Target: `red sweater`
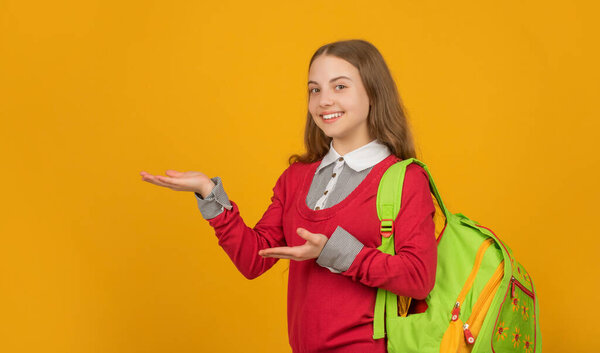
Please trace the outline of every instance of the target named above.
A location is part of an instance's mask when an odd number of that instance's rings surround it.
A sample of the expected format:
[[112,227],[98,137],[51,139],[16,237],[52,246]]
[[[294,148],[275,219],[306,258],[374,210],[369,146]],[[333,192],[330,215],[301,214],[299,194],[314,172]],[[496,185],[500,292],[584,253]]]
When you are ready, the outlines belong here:
[[271,247],[303,245],[305,241],[295,231],[299,227],[330,237],[338,224],[365,245],[348,270],[341,273],[334,273],[316,263],[315,259],[300,261],[290,260],[288,287],[288,327],[289,341],[294,353],[332,352],[349,353],[387,352],[385,339],[373,340],[373,320],[375,297],[378,288],[389,290],[399,295],[420,299],[425,298],[434,285],[437,253],[433,216],[435,210],[429,187],[428,177],[423,168],[413,163],[407,167],[402,196],[402,207],[394,224],[396,256],[388,255],[376,249],[381,243],[380,224],[376,209],[376,198],[379,181],[388,167],[400,160],[393,153],[376,165],[350,195],[337,204],[321,210],[312,210],[306,204],[307,194],[319,161],[307,164],[297,162],[288,167],[278,179],[273,189],[272,202],[254,228],[248,227],[240,216],[238,205],[231,201],[232,208],[209,220],[222,247],[242,274],[251,280],[271,268],[278,259],[258,256],[258,250]]

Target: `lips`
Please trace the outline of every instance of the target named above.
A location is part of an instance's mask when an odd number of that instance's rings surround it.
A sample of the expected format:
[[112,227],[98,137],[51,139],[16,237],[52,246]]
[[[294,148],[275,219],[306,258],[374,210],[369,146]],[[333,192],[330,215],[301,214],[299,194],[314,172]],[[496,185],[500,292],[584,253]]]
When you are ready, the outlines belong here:
[[328,123],[332,123],[336,121],[345,116],[345,114],[344,112],[340,112],[343,114],[339,116],[334,118],[328,119],[323,118],[323,115],[321,115],[321,118],[323,122]]

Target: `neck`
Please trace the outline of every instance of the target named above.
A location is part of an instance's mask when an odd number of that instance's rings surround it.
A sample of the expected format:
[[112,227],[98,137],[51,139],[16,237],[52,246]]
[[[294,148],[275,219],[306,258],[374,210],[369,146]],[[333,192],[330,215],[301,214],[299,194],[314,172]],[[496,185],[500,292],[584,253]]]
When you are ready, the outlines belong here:
[[369,143],[375,139],[365,136],[361,138],[345,139],[347,140],[333,138],[333,147],[338,154],[342,156]]

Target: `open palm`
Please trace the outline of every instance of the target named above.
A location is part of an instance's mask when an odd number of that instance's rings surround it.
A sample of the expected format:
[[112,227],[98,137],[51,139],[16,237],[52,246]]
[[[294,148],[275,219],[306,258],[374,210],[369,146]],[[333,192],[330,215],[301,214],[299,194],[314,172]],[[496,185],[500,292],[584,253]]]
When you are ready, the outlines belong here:
[[191,171],[181,172],[174,170],[168,170],[165,172],[166,176],[158,175],[153,175],[144,171],[140,172],[143,180],[156,185],[169,188],[176,191],[188,191],[197,192],[204,196],[210,192],[214,186],[214,182],[203,173],[196,171]]
[[318,258],[328,239],[325,235],[317,233],[312,233],[303,228],[297,228],[297,232],[299,236],[306,240],[305,244],[299,246],[287,247],[277,247],[260,250],[258,254],[264,257],[268,257],[288,259],[299,261],[316,258]]

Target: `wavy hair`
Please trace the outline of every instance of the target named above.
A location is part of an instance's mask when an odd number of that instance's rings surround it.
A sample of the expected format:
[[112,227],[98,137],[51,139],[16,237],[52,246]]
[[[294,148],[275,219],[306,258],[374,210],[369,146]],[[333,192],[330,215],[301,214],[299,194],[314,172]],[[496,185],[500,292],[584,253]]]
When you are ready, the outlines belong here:
[[[416,158],[415,148],[413,138],[402,102],[390,71],[381,54],[375,46],[368,41],[357,39],[332,42],[322,46],[316,50],[309,63],[309,69],[315,59],[322,55],[331,55],[345,60],[357,68],[371,104],[367,120],[368,129],[371,139],[376,139],[387,146],[393,154],[401,159]],[[294,154],[287,159],[290,165],[297,161],[304,163],[313,163],[323,158],[329,149],[332,138],[324,134],[314,121],[311,114],[307,110],[304,138],[306,151],[303,155]]]

